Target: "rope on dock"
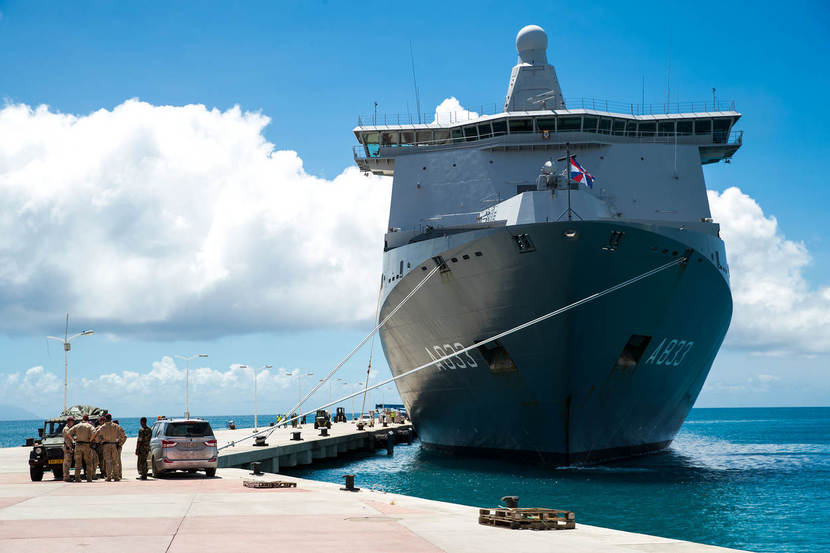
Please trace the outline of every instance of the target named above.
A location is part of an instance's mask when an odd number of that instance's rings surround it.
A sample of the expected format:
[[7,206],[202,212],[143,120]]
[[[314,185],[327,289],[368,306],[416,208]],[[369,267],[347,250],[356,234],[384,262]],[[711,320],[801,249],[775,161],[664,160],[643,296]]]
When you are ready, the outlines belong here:
[[[677,265],[685,265],[688,261],[692,251],[687,251],[686,255],[634,277],[560,308],[533,319],[455,352],[449,355],[436,359],[367,388],[322,405],[316,409],[307,412],[281,422],[288,424],[303,417],[362,394],[366,391],[376,389],[457,356],[527,328],[581,306],[664,271]],[[406,297],[404,301],[408,300],[412,295],[440,266],[438,266]],[[277,427],[260,431],[238,441],[236,443],[266,432],[270,435]],[[381,324],[375,327],[375,331],[397,311],[397,307]],[[231,445],[229,444],[218,448],[221,450]],[[363,344],[370,337],[368,335]]]

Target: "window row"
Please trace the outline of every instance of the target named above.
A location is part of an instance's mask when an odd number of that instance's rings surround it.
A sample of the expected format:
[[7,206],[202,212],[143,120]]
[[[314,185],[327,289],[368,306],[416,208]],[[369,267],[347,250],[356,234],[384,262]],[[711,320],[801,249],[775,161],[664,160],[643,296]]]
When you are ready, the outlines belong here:
[[524,118],[508,118],[445,129],[384,131],[359,133],[359,141],[368,147],[370,152],[380,147],[439,145],[472,141],[511,134],[582,132],[621,136],[641,137],[685,135],[712,135],[715,142],[726,142],[733,120],[729,117],[709,119],[690,119],[659,121],[642,121],[592,116],[560,116],[556,117]]

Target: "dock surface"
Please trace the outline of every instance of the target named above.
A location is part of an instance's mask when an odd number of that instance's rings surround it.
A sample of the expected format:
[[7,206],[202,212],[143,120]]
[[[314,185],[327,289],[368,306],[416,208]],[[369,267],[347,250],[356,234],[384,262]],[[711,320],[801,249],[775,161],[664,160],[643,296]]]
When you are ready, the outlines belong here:
[[[123,447],[124,480],[117,482],[68,483],[52,480],[47,472],[42,482],[30,482],[27,461],[30,447],[0,448],[0,550],[4,553],[73,552],[170,553],[265,550],[354,553],[369,552],[507,552],[710,553],[734,550],[580,524],[578,512],[576,529],[543,531],[515,530],[478,524],[478,508],[374,491],[357,476],[358,492],[344,492],[339,485],[272,474],[255,477],[246,469],[220,467],[215,478],[181,473],[145,481],[137,480],[133,437]],[[291,481],[297,485],[291,488],[249,488],[242,484],[247,479]],[[244,436],[247,431],[216,431],[220,445],[230,436]],[[307,424],[302,433],[318,434]]]

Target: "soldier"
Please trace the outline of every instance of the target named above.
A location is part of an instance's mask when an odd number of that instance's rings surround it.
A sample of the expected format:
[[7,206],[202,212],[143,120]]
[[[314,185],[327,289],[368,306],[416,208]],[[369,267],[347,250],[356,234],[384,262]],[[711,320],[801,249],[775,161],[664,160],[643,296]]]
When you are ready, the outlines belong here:
[[147,464],[147,460],[150,450],[150,443],[152,432],[151,428],[146,425],[147,420],[145,416],[140,419],[140,427],[137,440],[135,453],[137,457],[137,467],[140,480],[147,480],[147,473],[148,469]]
[[[100,472],[103,477],[106,473],[105,464],[101,445],[99,440],[94,439],[91,443],[91,449],[93,461],[93,464],[96,468],[96,473],[100,466]],[[105,421],[105,414],[98,417],[94,426],[95,431],[101,428]],[[97,479],[97,475],[93,473],[93,479]]]
[[69,432],[74,424],[74,417],[69,416],[62,432],[64,441],[63,446],[63,452],[64,456],[63,461],[63,478],[65,482],[71,482],[71,477],[70,473],[72,461],[72,457],[74,453],[73,448],[74,444]]
[[116,472],[118,480],[122,479],[122,465],[121,454],[123,445],[126,441],[126,435],[125,431],[117,419],[113,419],[113,423],[116,425],[118,432],[118,436],[117,453],[116,457],[117,461]]
[[74,479],[76,483],[81,481],[80,475],[81,467],[84,466],[88,483],[92,482],[95,468],[92,461],[93,461],[90,444],[95,430],[89,422],[89,416],[84,414],[81,423],[73,425],[66,434],[75,440],[75,449],[74,453],[75,469]]
[[112,422],[112,416],[108,412],[105,416],[106,422],[95,431],[95,439],[99,440],[102,444],[102,455],[105,463],[106,471],[106,482],[114,481],[118,481],[116,470],[117,464],[116,455],[117,449],[116,447],[119,442],[119,434],[116,426]]

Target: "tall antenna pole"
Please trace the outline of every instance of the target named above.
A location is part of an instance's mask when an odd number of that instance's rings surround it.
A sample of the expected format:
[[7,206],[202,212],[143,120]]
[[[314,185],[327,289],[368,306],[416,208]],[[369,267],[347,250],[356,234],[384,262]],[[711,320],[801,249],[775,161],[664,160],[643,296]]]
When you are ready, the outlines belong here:
[[411,65],[413,77],[413,82],[415,94],[416,104],[416,108],[418,112],[418,123],[421,124],[422,123],[421,116],[421,110],[419,97],[419,93],[417,85],[415,70],[414,59],[413,47],[413,43],[410,39],[410,49]]
[[641,101],[639,113],[642,113],[643,108],[644,104],[644,98],[645,78],[643,74],[642,76],[642,80],[641,97]]
[[672,32],[670,29],[669,44],[668,54],[667,71],[667,80],[666,103],[666,113],[670,112],[669,111],[670,95],[670,83],[671,61],[672,37]]
[[64,342],[65,364],[64,394],[64,412],[67,408],[68,386],[68,356],[69,346],[68,333],[69,315],[67,312],[66,318],[65,337]]

